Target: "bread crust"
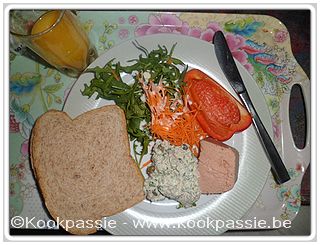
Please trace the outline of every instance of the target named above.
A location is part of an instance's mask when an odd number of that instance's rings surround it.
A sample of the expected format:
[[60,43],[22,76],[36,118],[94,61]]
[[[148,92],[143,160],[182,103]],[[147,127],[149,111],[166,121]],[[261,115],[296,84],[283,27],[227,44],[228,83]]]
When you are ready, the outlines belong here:
[[[51,160],[48,162],[44,156],[51,155],[53,160],[53,152],[45,151],[47,144],[53,144],[48,142],[44,142],[44,140],[49,141],[46,132],[52,130],[53,125],[49,124],[50,128],[46,128],[45,122],[56,119],[67,124],[74,129],[74,134],[77,133],[77,125],[81,124],[83,120],[89,119],[93,119],[100,115],[109,114],[116,118],[120,118],[117,124],[120,129],[118,129],[120,135],[119,140],[120,143],[114,142],[112,143],[121,148],[121,152],[125,152],[120,159],[121,161],[116,163],[121,171],[107,172],[103,172],[106,178],[101,178],[102,174],[99,171],[93,172],[98,174],[102,182],[102,186],[106,187],[113,183],[123,183],[125,186],[120,190],[131,190],[131,193],[124,193],[118,194],[113,192],[116,196],[114,202],[118,202],[120,206],[110,203],[110,200],[105,200],[113,197],[106,195],[109,193],[103,193],[103,198],[98,195],[91,197],[90,201],[99,200],[96,204],[102,208],[97,211],[89,210],[85,215],[84,220],[101,220],[102,217],[114,215],[127,209],[140,202],[144,199],[143,186],[144,179],[139,168],[130,155],[130,148],[128,136],[126,128],[126,121],[124,113],[117,105],[109,105],[89,111],[72,119],[64,112],[56,110],[51,110],[39,117],[36,121],[31,133],[30,144],[30,155],[31,165],[46,206],[52,217],[57,221],[63,219],[69,219],[68,214],[72,214],[82,207],[74,207],[74,210],[62,210],[57,207],[57,204],[61,205],[61,203],[56,203],[63,191],[54,194],[58,198],[54,199],[50,183],[51,177],[56,169],[47,169],[45,168],[52,165]],[[91,234],[96,232],[96,227],[83,229],[74,227],[67,230],[69,233],[81,235]],[[72,161],[66,157],[64,162],[55,162],[54,164],[59,164],[63,167],[77,169],[78,166],[65,166]],[[66,181],[79,185],[79,179],[72,180],[68,177]],[[129,181],[136,183],[127,183],[121,174],[122,170],[122,174],[129,177]],[[108,139],[105,139],[104,145],[109,146]],[[103,129],[102,125],[98,125],[97,130]],[[101,204],[102,200],[106,202],[106,207]],[[62,172],[62,179],[56,181],[65,181]],[[89,189],[85,192],[91,194],[92,190]],[[129,195],[128,198],[120,195]],[[89,129],[93,125],[87,125]],[[102,165],[102,170],[106,167]],[[110,185],[110,189],[115,187]],[[102,152],[96,154],[104,154]]]

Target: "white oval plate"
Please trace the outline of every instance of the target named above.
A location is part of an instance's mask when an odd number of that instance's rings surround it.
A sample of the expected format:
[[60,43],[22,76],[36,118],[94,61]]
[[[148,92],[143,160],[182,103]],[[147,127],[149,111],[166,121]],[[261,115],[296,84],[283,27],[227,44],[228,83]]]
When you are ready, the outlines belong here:
[[[236,134],[225,143],[237,149],[240,154],[238,179],[232,190],[219,195],[202,195],[196,207],[187,209],[177,209],[177,203],[169,200],[151,203],[146,200],[119,214],[104,219],[106,225],[109,220],[115,220],[116,225],[103,227],[109,232],[116,235],[215,235],[220,234],[228,230],[227,224],[240,219],[252,206],[263,188],[270,169],[269,162],[252,125],[247,130]],[[218,82],[237,98],[235,94],[222,72],[217,61],[212,44],[192,37],[173,34],[155,34],[134,39],[149,51],[156,49],[158,45],[165,45],[169,50],[176,42],[177,44],[172,56],[180,59],[191,68],[196,68],[203,71]],[[84,89],[84,84],[89,84],[94,75],[90,73],[84,73],[77,80],[71,90],[65,103],[63,110],[73,118],[85,112],[113,102],[100,99],[88,98],[81,95],[80,91]],[[262,93],[249,73],[237,62],[238,67],[253,102],[270,135],[272,135],[272,127],[270,115]],[[109,61],[114,58],[123,65],[130,64],[126,62],[137,57],[142,53],[132,44],[132,40],[113,47],[96,60],[88,67],[103,66]],[[214,224],[217,220],[220,225],[224,222],[224,227],[218,227]],[[151,156],[147,155],[144,160]]]

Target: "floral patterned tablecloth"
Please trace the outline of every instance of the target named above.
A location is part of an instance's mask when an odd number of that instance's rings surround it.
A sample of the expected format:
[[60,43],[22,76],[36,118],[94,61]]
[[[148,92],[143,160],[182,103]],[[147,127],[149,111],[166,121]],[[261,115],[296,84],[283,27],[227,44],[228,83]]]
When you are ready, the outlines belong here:
[[[191,36],[210,42],[216,30],[222,30],[225,34],[233,55],[248,71],[253,77],[263,93],[271,115],[275,142],[281,152],[281,116],[280,111],[281,101],[284,95],[289,93],[292,83],[298,81],[309,82],[305,74],[294,58],[291,52],[289,33],[284,25],[276,19],[269,16],[257,15],[243,15],[229,14],[151,12],[143,11],[139,12],[121,11],[77,11],[78,16],[97,49],[99,55],[116,45],[137,36],[150,35],[157,33],[174,33]],[[44,220],[49,218],[43,206],[29,163],[29,136],[35,120],[42,114],[50,109],[61,109],[68,93],[75,80],[16,53],[10,52],[10,154],[9,158],[10,166],[10,217],[17,215],[28,217],[35,217]],[[246,217],[257,217],[264,218],[271,215],[285,219],[293,219],[297,213],[301,204],[300,183],[303,174],[309,163],[309,161],[290,163],[289,172],[292,179],[288,184],[278,186],[273,180],[271,173],[259,198]]]

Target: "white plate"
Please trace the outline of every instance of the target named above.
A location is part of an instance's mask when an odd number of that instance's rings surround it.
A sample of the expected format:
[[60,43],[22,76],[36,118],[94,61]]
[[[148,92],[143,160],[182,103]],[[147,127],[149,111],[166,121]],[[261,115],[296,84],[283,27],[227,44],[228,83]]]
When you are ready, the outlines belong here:
[[[152,203],[146,200],[119,214],[105,218],[105,222],[112,220],[116,220],[116,227],[105,227],[110,233],[118,235],[216,235],[226,231],[227,227],[213,227],[215,223],[207,223],[213,220],[226,223],[230,220],[238,220],[247,212],[254,203],[265,183],[270,169],[269,162],[252,125],[248,129],[235,135],[226,143],[238,150],[240,154],[238,179],[232,190],[220,195],[202,195],[196,207],[187,209],[176,209],[177,203],[169,200]],[[237,97],[222,72],[217,61],[212,44],[192,37],[172,34],[156,34],[135,39],[148,50],[157,49],[157,45],[164,45],[169,49],[177,42],[173,56],[180,59],[191,68],[197,68],[203,71],[216,80],[232,94]],[[76,82],[72,88],[65,103],[63,110],[73,117],[93,109],[111,103],[101,99],[88,98],[81,95],[85,83],[89,84],[94,74],[84,73]],[[272,127],[270,115],[262,93],[249,73],[237,62],[239,70],[254,104],[270,135],[272,135]],[[90,65],[90,67],[103,66],[110,60],[114,58],[123,65],[127,64],[127,60],[136,58],[142,53],[129,41],[114,47],[102,55]],[[139,221],[145,223],[145,227],[135,227]]]

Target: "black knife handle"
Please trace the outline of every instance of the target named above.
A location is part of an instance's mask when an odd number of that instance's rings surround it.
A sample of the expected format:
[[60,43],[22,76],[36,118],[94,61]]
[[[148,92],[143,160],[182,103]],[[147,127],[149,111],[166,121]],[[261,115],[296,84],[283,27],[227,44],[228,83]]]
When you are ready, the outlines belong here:
[[272,172],[277,183],[280,184],[284,183],[290,180],[290,177],[282,160],[273,142],[265,128],[252,103],[250,98],[247,92],[246,92],[239,94],[239,95],[248,110],[251,114],[253,119],[253,123],[255,127],[261,142],[270,160],[271,168]]

